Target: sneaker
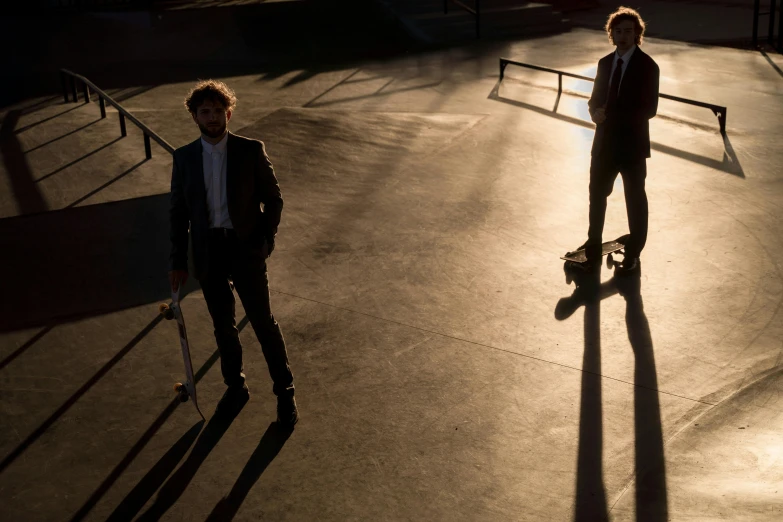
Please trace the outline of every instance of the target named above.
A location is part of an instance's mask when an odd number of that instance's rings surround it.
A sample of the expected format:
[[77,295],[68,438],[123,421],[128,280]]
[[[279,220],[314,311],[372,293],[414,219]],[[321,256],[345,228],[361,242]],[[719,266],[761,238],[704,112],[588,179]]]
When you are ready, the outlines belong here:
[[299,421],[299,416],[295,398],[292,396],[279,396],[277,403],[277,422],[288,427],[292,427]]
[[640,261],[639,257],[627,257],[620,263],[616,265],[616,272],[621,275],[624,274],[628,274],[639,269],[640,265]]
[[228,388],[219,402],[216,409],[217,412],[238,413],[249,400],[249,390],[246,384],[241,387],[230,387]]

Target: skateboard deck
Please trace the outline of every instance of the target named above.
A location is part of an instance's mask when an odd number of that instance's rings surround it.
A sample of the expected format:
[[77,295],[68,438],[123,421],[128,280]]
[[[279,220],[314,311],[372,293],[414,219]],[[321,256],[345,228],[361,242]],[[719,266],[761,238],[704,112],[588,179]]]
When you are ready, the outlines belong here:
[[[618,252],[622,253],[629,238],[629,235],[624,235],[612,241],[604,242],[601,246],[601,257],[608,255],[610,256],[610,263],[611,261],[611,255]],[[584,248],[572,252],[568,252],[559,258],[568,261],[581,265],[585,264],[587,261],[586,249]]]
[[165,303],[159,304],[159,310],[165,319],[170,320],[175,319],[177,323],[178,327],[181,349],[184,362],[186,378],[184,383],[176,382],[173,389],[179,394],[179,398],[181,402],[185,402],[190,398],[202,419],[206,419],[198,406],[196,390],[195,380],[184,318],[180,305],[179,290],[172,292],[172,301],[171,306]]

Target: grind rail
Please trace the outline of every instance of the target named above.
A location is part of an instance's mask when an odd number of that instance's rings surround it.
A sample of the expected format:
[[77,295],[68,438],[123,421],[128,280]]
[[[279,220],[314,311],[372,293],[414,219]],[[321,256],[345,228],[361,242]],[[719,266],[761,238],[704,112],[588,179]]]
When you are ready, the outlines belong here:
[[[562,91],[562,78],[565,76],[591,82],[595,82],[594,78],[589,77],[527,63],[519,62],[504,58],[500,58],[500,81],[502,82],[505,70],[508,65],[514,65],[541,71],[553,73],[558,75],[558,91],[556,104],[559,102]],[[725,134],[726,130],[727,107],[690,99],[659,93],[659,98],[669,99],[678,102],[710,109],[718,118],[721,134]]]
[[60,74],[65,104],[69,102],[69,91],[73,98],[73,102],[78,102],[78,93],[77,82],[81,83],[84,102],[88,104],[91,100],[91,91],[98,95],[102,119],[106,117],[106,102],[118,110],[121,135],[127,137],[126,124],[126,118],[136,125],[143,132],[146,157],[148,159],[152,158],[151,146],[152,139],[168,152],[173,155],[175,148],[131,114],[117,102],[88,79],[67,69],[61,69]]

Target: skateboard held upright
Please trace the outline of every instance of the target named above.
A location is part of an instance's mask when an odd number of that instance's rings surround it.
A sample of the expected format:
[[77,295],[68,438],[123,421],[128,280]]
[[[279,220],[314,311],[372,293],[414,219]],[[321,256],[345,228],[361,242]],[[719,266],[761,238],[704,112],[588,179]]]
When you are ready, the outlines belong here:
[[179,382],[175,383],[174,388],[178,394],[181,402],[186,402],[190,397],[200,416],[205,419],[198,405],[195,384],[195,380],[184,319],[181,309],[178,290],[172,292],[172,301],[171,305],[164,303],[159,304],[159,310],[165,319],[169,320],[176,319],[178,326],[181,350],[184,362],[186,379],[184,384]]

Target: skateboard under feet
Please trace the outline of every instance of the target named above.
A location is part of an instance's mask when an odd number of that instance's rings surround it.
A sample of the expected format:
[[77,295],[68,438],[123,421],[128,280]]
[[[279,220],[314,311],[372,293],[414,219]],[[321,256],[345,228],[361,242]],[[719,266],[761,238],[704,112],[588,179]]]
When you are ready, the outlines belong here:
[[[624,254],[624,249],[630,236],[624,235],[612,241],[604,242],[601,246],[601,257],[608,256],[607,261],[607,265],[610,269],[615,263],[613,259],[613,254],[618,253]],[[568,252],[560,258],[567,262],[568,267],[582,269],[587,269],[588,265],[587,248],[582,248],[572,252]],[[595,248],[596,258],[598,258],[598,247],[596,244]]]

